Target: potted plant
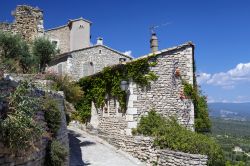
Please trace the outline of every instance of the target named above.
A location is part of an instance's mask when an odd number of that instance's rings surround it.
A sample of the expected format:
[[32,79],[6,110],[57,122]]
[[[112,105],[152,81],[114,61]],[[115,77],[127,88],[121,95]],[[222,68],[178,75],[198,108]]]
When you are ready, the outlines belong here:
[[180,69],[178,68],[176,68],[175,72],[175,76],[178,77],[180,76]]

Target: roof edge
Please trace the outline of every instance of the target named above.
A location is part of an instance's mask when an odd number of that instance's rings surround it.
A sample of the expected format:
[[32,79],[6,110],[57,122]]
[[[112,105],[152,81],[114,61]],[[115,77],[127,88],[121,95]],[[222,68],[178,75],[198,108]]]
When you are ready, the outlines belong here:
[[195,47],[195,46],[192,41],[189,41],[183,44],[179,45],[164,49],[158,51],[154,53],[150,53],[139,57],[134,59],[134,60],[146,58],[152,56],[159,55],[163,53],[179,49],[189,46]]
[[99,45],[95,45],[88,47],[82,48],[80,49],[67,52],[60,54],[56,57],[51,60],[53,61],[58,60],[62,58],[66,58],[64,57],[68,56],[72,53],[84,50],[90,49],[95,47],[99,47],[100,46],[110,50],[119,54],[126,57],[131,59],[131,60],[134,58],[128,55],[126,55],[120,52],[109,47],[105,45],[103,45],[97,44]]

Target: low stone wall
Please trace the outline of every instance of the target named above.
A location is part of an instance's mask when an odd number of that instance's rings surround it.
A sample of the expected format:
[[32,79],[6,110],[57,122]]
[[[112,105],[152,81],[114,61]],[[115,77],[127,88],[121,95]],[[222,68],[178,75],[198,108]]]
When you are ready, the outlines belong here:
[[104,131],[90,129],[85,125],[78,122],[74,122],[76,123],[71,123],[71,125],[87,132],[90,134],[95,135],[101,138],[106,141],[110,144],[130,154],[134,157],[140,160],[148,166],[207,166],[208,159],[206,155],[194,154],[186,153],[178,151],[174,151],[169,149],[160,149],[154,146],[153,145],[153,137],[137,136],[124,136],[124,133],[115,132],[115,131],[108,133]]
[[[49,140],[45,137],[43,137],[40,141],[36,143],[36,147],[38,147],[36,151],[32,152],[32,154],[26,154],[26,156],[20,156],[11,154],[7,148],[6,149],[2,143],[1,145],[1,139],[0,142],[0,165],[3,166],[12,166],[16,165],[23,166],[43,166],[44,164],[46,153],[46,148]],[[50,92],[49,95],[51,95],[53,98],[57,100],[58,105],[61,112],[61,125],[59,130],[58,131],[56,138],[59,142],[66,147],[69,152],[69,144],[67,126],[66,118],[64,110],[64,96],[62,92]],[[11,92],[17,83],[13,81],[2,81],[4,80],[0,81],[0,85],[1,95],[5,95]],[[46,127],[46,123],[44,117],[44,113],[41,111],[39,111],[36,116],[36,117],[44,127]],[[36,95],[44,95],[44,91],[40,91],[36,93],[38,94]],[[69,165],[69,158],[68,156],[64,165]],[[0,111],[1,113],[1,108],[4,107],[4,103],[0,103]]]
[[171,166],[206,166],[207,160],[207,156],[198,154],[192,154],[175,151],[167,149],[159,149],[153,146],[153,140],[151,137],[137,136],[128,136],[122,137],[118,135],[113,134],[112,139],[110,136],[104,135],[100,132],[98,136],[104,139],[111,144],[119,148],[144,162],[148,165]]

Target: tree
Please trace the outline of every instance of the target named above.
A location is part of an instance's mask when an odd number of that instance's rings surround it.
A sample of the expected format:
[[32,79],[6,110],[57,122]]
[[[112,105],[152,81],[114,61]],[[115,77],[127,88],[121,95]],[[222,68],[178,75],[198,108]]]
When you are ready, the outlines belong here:
[[33,52],[33,54],[37,59],[39,63],[39,68],[41,73],[42,72],[45,70],[46,64],[47,64],[51,61],[52,57],[56,54],[56,45],[51,43],[48,39],[44,38],[37,38],[34,42],[32,50]]
[[23,73],[27,73],[31,68],[33,64],[33,62],[32,64],[33,58],[29,51],[29,47],[27,43],[21,39],[22,38],[18,35],[14,35],[10,33],[0,31],[0,54],[1,68],[10,72],[17,72],[21,70],[22,70]]

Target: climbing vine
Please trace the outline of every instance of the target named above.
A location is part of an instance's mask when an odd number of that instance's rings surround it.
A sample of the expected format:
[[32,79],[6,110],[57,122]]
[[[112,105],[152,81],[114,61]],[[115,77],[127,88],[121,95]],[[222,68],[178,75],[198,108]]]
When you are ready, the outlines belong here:
[[211,123],[209,118],[207,101],[206,100],[206,96],[202,95],[202,94],[197,85],[198,84],[194,84],[194,86],[184,81],[183,80],[184,91],[184,95],[188,98],[192,99],[194,105],[195,121],[195,130],[198,132],[209,132],[211,128]]
[[145,58],[134,61],[124,64],[119,64],[115,66],[109,67],[105,67],[103,71],[94,75],[86,77],[80,79],[78,83],[82,88],[84,95],[81,101],[76,104],[75,106],[78,111],[76,116],[78,117],[77,119],[83,121],[81,122],[86,122],[90,117],[91,105],[92,101],[95,103],[96,107],[101,108],[104,104],[106,94],[107,95],[114,98],[118,100],[122,111],[126,111],[127,93],[120,88],[120,84],[123,79],[127,81],[131,80],[139,86],[142,87],[146,87],[150,85],[150,81],[155,81],[158,77],[154,72],[150,71],[150,67],[157,65],[153,60],[155,58],[149,57],[151,58]]

